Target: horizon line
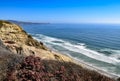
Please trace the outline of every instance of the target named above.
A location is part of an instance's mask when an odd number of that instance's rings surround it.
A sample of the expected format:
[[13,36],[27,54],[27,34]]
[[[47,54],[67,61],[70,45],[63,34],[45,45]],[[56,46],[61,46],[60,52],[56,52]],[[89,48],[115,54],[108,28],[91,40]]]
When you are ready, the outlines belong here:
[[25,22],[38,23],[44,23],[57,24],[113,24],[120,25],[120,22],[53,22],[45,21],[41,22],[43,21],[39,21],[25,20],[20,20],[12,19],[14,20],[10,19],[0,19],[0,20],[4,20],[8,21],[11,20],[12,21]]

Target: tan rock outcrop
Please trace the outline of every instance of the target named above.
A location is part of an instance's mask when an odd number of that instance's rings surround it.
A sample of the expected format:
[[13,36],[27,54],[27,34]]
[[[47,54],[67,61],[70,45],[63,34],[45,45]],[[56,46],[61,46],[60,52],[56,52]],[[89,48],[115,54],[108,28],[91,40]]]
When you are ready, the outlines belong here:
[[6,21],[1,21],[0,19],[0,81],[4,81],[2,80],[6,77],[6,73],[9,68],[9,66],[13,66],[22,60],[25,56],[34,55],[40,57],[42,59],[50,60],[67,61],[72,61],[71,58],[68,57],[57,53],[49,50],[42,42],[38,42],[38,41],[32,38],[32,36],[27,34],[21,27],[17,25]]
[[19,26],[15,24],[11,23],[7,21],[0,21],[0,38],[6,47],[11,50],[14,54],[24,55],[25,56],[32,55],[32,54],[36,56],[38,56],[44,59],[57,60],[66,61],[70,61],[72,60],[68,57],[54,52],[49,50],[42,42],[38,42],[37,40],[33,39],[31,35],[29,35]]

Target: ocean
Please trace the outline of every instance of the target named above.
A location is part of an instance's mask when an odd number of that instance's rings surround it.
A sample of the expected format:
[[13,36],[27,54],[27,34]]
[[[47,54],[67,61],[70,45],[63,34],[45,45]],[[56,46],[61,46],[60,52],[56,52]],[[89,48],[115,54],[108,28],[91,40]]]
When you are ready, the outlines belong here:
[[110,73],[120,76],[120,25],[108,24],[29,24],[20,25],[23,27],[24,31],[25,30],[30,34],[36,39],[39,41],[41,41],[49,48],[56,51],[69,56],[79,61],[82,61],[90,65],[98,68]]

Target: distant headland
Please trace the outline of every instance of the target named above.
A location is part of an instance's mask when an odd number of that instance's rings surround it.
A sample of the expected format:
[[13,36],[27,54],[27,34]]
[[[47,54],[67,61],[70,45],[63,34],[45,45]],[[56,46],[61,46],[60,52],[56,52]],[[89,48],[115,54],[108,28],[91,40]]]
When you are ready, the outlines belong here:
[[29,22],[23,21],[11,20],[6,20],[12,23],[19,24],[17,25],[28,24],[49,24],[51,23],[45,22]]

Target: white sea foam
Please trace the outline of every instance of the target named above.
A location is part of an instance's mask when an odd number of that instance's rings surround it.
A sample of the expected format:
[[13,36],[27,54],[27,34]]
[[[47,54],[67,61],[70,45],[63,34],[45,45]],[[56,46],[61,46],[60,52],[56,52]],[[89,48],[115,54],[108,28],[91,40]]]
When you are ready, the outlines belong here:
[[[47,36],[39,34],[36,34],[36,38],[35,36],[36,39],[41,41],[45,43],[49,43],[50,44],[59,46],[66,49],[70,51],[76,52],[84,55],[93,59],[97,59],[96,60],[104,62],[109,63],[115,64],[120,62],[120,60],[115,57],[117,56],[111,57],[113,56],[105,56],[105,55],[94,50],[88,49],[84,43],[72,44],[71,42],[60,39]],[[55,42],[56,41],[58,42]]]
[[112,53],[112,54],[109,55],[109,57],[116,58],[116,59],[120,59],[120,50],[107,49],[102,49],[99,51],[108,51]]

